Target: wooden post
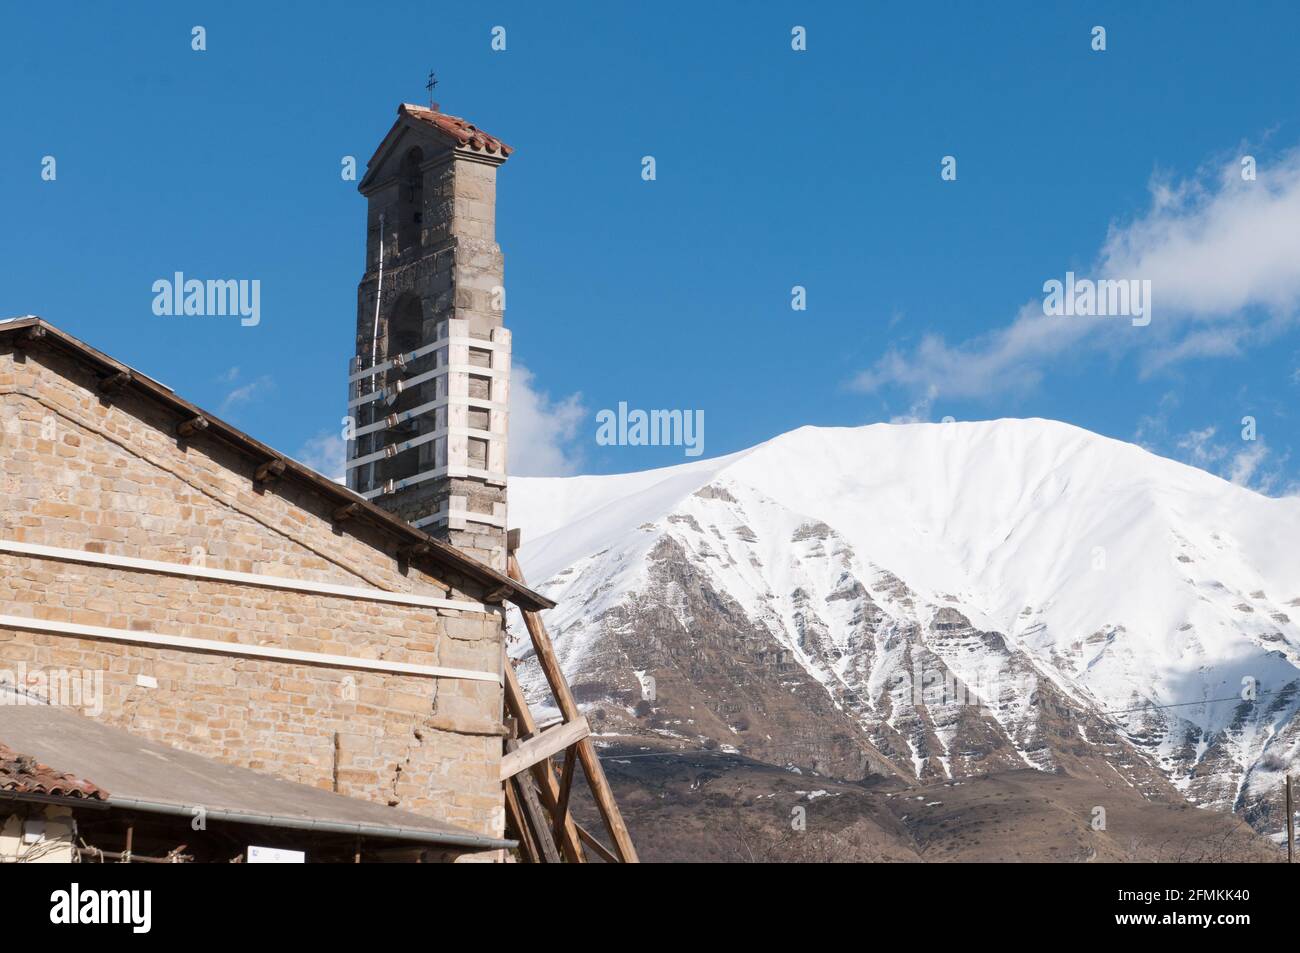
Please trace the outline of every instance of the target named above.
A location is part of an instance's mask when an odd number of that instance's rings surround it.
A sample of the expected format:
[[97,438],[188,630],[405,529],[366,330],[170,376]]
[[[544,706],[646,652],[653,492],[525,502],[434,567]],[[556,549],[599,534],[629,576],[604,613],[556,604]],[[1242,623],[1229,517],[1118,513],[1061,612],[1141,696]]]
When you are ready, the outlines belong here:
[[[575,748],[598,808],[613,840],[620,860],[625,863],[638,863],[638,857],[593,743],[589,737],[577,742]],[[576,721],[580,716],[580,712],[564,677],[552,644],[539,615],[534,611],[521,610],[542,671],[565,721]],[[522,584],[524,579],[515,554],[510,552],[507,558],[507,571],[509,576]]]
[[507,823],[507,833],[513,832],[520,845],[519,851],[527,863],[541,863],[539,852],[532,839],[530,830],[524,817],[523,811],[516,794],[516,786],[513,778],[504,785]]
[[1293,863],[1294,847],[1294,816],[1292,796],[1292,779],[1289,772],[1286,776],[1287,851],[1288,863]]
[[[506,703],[511,714],[517,721],[521,732],[529,735],[536,734],[537,727],[508,657],[503,659]],[[560,790],[549,758],[531,768],[537,782],[543,803],[556,819],[562,816],[557,812]],[[576,825],[567,811],[563,815],[563,825],[560,847],[567,861],[573,863],[584,863],[585,859]]]
[[[504,780],[506,784],[514,787],[517,805],[523,820],[530,832],[541,855],[536,862],[560,863],[560,856],[551,834],[551,826],[546,823],[546,817],[529,776],[526,772]],[[518,747],[518,741],[509,738],[506,743],[507,753]]]
[[558,839],[563,833],[563,821],[568,819],[568,808],[575,765],[575,749],[571,747],[565,751],[560,787],[559,800],[555,810],[555,831]]

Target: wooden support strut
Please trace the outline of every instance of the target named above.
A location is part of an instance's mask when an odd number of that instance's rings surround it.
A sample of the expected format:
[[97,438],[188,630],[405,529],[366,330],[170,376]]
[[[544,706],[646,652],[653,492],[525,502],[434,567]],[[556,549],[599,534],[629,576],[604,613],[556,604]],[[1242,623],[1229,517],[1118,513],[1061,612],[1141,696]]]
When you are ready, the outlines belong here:
[[[573,745],[601,815],[614,843],[618,859],[625,863],[638,863],[638,856],[590,736],[584,736]],[[565,723],[578,722],[582,717],[564,676],[548,634],[537,612],[522,609],[522,615],[527,628],[540,666]],[[510,551],[507,557],[507,573],[513,579],[524,585],[524,578],[514,552]],[[512,531],[512,540],[517,546],[519,537]]]
[[574,747],[570,747],[565,750],[565,754],[560,785],[559,799],[554,811],[554,832],[558,841],[564,833],[564,820],[568,818],[568,808],[576,760]]
[[[559,841],[561,850],[569,863],[584,863],[585,859],[577,826],[571,816],[559,813],[560,790],[549,759],[545,759],[530,768],[538,785],[542,800],[554,818],[562,818],[563,823]],[[518,723],[521,731],[532,735],[538,730],[519,683],[508,658],[503,658],[505,681],[505,698],[508,710]],[[507,784],[507,801],[511,798],[512,786]]]
[[[514,823],[521,836],[521,845],[527,843],[529,848],[525,852],[534,863],[559,863],[561,858],[551,837],[546,815],[528,775],[518,775],[506,779],[507,790],[512,796],[508,801],[513,801],[515,814]],[[506,740],[507,758],[519,749],[518,741],[511,738]]]
[[556,754],[567,749],[590,735],[589,726],[584,716],[575,721],[562,724],[541,732],[526,740],[503,758],[500,769],[500,776],[503,781],[523,772]]

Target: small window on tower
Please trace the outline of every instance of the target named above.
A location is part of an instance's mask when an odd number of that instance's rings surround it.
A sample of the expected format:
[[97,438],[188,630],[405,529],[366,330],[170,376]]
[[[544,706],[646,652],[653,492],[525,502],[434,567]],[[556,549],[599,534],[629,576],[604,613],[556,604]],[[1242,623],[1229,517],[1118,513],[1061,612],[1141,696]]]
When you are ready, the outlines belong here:
[[423,161],[423,152],[417,147],[408,151],[402,161],[399,186],[399,256],[417,253],[422,243],[421,238],[424,200],[423,191],[423,174],[420,168]]

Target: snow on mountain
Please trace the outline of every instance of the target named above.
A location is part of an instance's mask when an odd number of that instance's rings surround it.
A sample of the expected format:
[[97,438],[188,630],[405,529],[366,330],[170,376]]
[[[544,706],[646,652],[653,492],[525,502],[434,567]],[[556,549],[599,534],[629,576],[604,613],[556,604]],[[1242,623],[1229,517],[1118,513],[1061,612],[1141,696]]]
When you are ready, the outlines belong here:
[[[1278,780],[1300,755],[1300,498],[1271,499],[1128,444],[1058,422],[1030,420],[798,429],[741,453],[643,473],[567,478],[517,478],[510,482],[511,523],[523,529],[521,562],[530,581],[560,604],[546,616],[565,668],[610,732],[650,735],[684,744],[711,741],[791,765],[816,764],[828,773],[891,769],[921,778],[961,776],[1008,766],[1113,771],[1134,787],[1171,783],[1194,803],[1239,810],[1262,830],[1275,824]],[[646,698],[647,672],[659,689]],[[1242,697],[1252,678],[1259,694]],[[525,666],[525,685],[540,686]]]

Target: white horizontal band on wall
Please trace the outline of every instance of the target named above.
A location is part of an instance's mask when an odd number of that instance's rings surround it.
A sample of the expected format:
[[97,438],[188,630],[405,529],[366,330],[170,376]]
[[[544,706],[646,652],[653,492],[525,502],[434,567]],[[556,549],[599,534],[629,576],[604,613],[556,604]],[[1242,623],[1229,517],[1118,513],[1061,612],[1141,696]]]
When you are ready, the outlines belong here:
[[451,427],[438,429],[403,442],[389,445],[382,449],[373,453],[349,459],[345,469],[351,470],[369,463],[390,458],[405,451],[428,443],[437,439],[449,436],[462,436],[491,441],[504,438],[506,434],[472,428],[458,427]]
[[0,539],[0,552],[58,561],[88,564],[203,579],[269,588],[359,599],[393,604],[485,613],[496,611],[481,603],[376,589],[294,579],[217,569],[194,565],[158,561],[54,547],[16,541]]
[[450,338],[443,338],[362,371],[349,374],[348,383],[355,383],[396,367],[399,361],[403,364],[408,364],[432,352],[450,345],[460,345],[482,350],[508,350],[508,344],[491,340],[457,336]]
[[386,485],[360,493],[365,500],[371,500],[389,493],[394,493],[411,486],[433,479],[445,476],[456,478],[474,478],[505,486],[506,480],[503,474],[478,468],[455,466],[444,466],[392,482],[391,489]]
[[348,381],[351,384],[367,379],[391,369],[400,364],[403,366],[439,349],[448,345],[448,339],[444,338],[410,351],[366,369],[349,374]]
[[502,677],[497,673],[291,650],[276,647],[111,628],[16,616],[0,615],[0,627],[141,644],[157,647],[200,651],[367,671],[502,683]]
[[[462,519],[466,521],[488,525],[504,529],[507,523],[506,518],[490,514],[485,514],[463,509],[455,509],[450,511],[450,517]],[[448,520],[449,516],[448,511],[445,506],[435,513],[417,520],[411,524],[417,528],[423,528],[427,526]]]
[[[508,370],[469,364],[448,364],[398,382],[403,390],[419,385],[451,373],[462,373],[478,377],[501,378],[506,379],[510,375]],[[361,406],[389,396],[391,392],[399,390],[396,386],[374,391],[349,401],[348,405],[349,409]]]

